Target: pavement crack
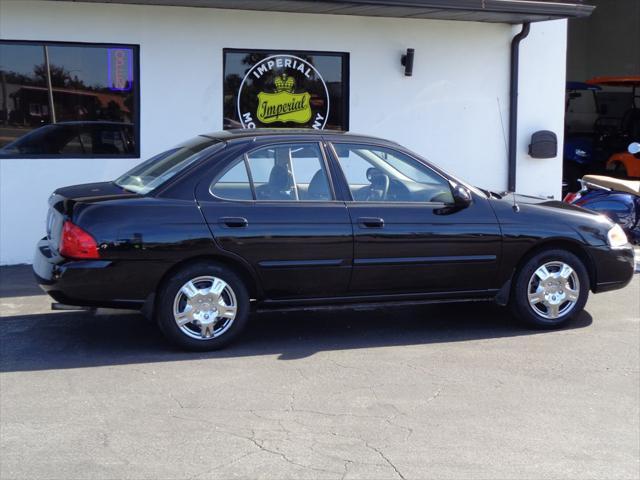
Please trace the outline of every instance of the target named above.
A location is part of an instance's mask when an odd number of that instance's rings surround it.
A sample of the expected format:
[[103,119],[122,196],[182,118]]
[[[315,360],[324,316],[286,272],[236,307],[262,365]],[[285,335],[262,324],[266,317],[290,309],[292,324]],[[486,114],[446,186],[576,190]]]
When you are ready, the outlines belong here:
[[228,467],[240,461],[249,456],[256,454],[258,452],[249,452],[239,457],[227,462],[218,465],[192,477],[188,480],[195,480],[200,478],[222,468]]
[[343,480],[345,479],[347,474],[348,474],[349,468],[350,465],[354,463],[354,462],[350,460],[346,460],[345,459],[343,469],[344,467],[344,472],[341,477],[341,480]]
[[333,413],[320,411],[316,410],[302,409],[294,409],[293,411],[297,413],[304,413],[323,416],[328,417],[350,417],[355,418],[374,419],[385,420],[385,417],[377,415],[363,415],[351,413]]
[[296,398],[295,397],[295,392],[291,390],[289,398],[289,403],[288,410],[289,412],[293,412],[295,410],[294,406]]
[[290,458],[282,452],[267,447],[262,443],[256,439],[256,434],[254,430],[251,430],[251,436],[242,435],[234,432],[224,431],[224,433],[249,441],[261,451],[277,456],[286,462],[292,465],[305,469],[319,472],[335,474],[340,473],[335,471],[317,468],[312,466],[299,463]]
[[370,449],[374,451],[392,468],[400,479],[405,480],[407,479],[404,476],[395,465],[381,450],[365,441],[365,446]]
[[442,390],[442,388],[438,388],[436,392],[430,397],[425,401],[430,402],[434,400],[439,397]]
[[404,440],[404,442],[407,442],[414,432],[414,429],[410,427],[398,424],[393,421],[397,416],[398,415],[385,419],[386,423],[392,427],[394,427],[405,431],[406,433]]
[[170,398],[178,405],[180,409],[184,409],[185,408],[183,404],[180,401],[173,393],[169,393]]
[[359,367],[348,365],[343,364],[331,358],[327,358],[327,360],[331,363],[332,363],[338,367],[344,369],[349,369],[359,371],[369,371],[365,369],[360,367]]

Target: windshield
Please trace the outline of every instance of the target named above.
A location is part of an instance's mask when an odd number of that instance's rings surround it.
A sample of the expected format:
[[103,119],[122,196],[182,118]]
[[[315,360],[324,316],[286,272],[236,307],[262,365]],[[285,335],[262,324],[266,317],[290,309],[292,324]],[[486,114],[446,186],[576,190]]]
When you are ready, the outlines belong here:
[[159,154],[138,165],[115,180],[116,185],[139,194],[145,194],[159,186],[193,163],[210,153],[222,144],[221,140],[200,136],[188,142]]

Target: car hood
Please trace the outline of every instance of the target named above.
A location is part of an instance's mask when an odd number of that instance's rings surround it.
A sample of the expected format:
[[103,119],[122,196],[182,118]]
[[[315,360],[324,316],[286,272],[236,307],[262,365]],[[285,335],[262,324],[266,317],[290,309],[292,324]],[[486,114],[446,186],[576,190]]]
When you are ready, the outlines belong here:
[[[490,201],[497,218],[503,227],[503,231],[507,232],[511,235],[522,235],[526,232],[538,238],[572,238],[582,243],[587,243],[591,245],[606,245],[607,239],[607,232],[614,225],[606,216],[583,208],[556,200],[516,194],[503,194],[502,198],[492,197]],[[519,208],[513,208],[515,204]]]
[[511,204],[522,205],[533,205],[537,207],[541,207],[550,211],[580,214],[593,217],[601,217],[599,213],[571,204],[570,204],[557,200],[514,193],[506,193],[502,195],[501,201]]

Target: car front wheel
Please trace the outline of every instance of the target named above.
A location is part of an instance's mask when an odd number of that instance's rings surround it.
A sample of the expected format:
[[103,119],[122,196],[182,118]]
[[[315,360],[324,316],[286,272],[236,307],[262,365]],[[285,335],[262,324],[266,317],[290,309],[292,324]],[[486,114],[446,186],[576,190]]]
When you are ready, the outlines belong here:
[[576,255],[567,251],[554,249],[541,252],[529,258],[516,274],[515,282],[513,288],[511,302],[512,311],[517,318],[532,326],[540,328],[558,328],[563,326],[583,309],[587,301],[589,289],[589,276],[583,263]]
[[213,263],[204,262],[185,267],[167,280],[159,290],[157,308],[157,319],[160,329],[167,338],[179,347],[190,350],[203,351],[214,350],[224,347],[237,337],[247,324],[249,315],[249,296],[245,285],[231,269]]

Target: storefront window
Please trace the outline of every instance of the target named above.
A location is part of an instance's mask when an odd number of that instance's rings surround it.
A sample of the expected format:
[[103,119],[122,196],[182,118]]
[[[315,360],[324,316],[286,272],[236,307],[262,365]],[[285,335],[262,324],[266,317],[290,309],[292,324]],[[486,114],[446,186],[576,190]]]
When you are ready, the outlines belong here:
[[278,51],[224,49],[224,128],[303,128],[348,130],[348,78],[349,56],[345,53]]
[[138,48],[134,46],[0,41],[0,157],[135,157],[139,156],[138,113],[139,84],[138,79]]

